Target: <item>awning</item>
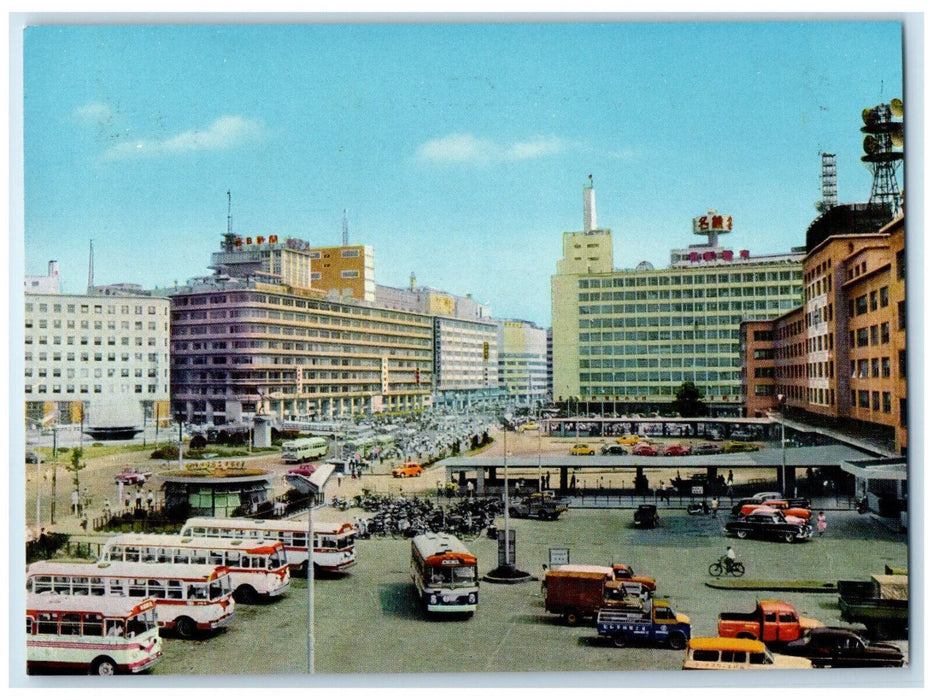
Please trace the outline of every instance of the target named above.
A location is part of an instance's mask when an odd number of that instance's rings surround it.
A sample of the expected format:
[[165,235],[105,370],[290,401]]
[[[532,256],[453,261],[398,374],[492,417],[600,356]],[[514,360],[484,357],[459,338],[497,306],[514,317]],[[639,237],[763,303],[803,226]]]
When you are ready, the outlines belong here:
[[841,468],[846,472],[860,479],[869,480],[884,480],[907,481],[907,464],[903,461],[879,460],[860,460],[851,462],[841,461]]

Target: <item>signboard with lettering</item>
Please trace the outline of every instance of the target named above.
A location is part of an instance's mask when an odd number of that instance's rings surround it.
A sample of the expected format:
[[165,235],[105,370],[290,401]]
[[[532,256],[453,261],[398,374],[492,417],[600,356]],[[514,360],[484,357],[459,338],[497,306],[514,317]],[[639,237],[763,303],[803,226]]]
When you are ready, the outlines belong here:
[[549,548],[549,568],[554,569],[560,566],[565,565],[570,563],[569,548]]
[[713,232],[730,232],[733,228],[733,220],[731,215],[724,215],[720,214],[714,210],[709,210],[707,214],[693,219],[693,232],[696,234],[703,234]]

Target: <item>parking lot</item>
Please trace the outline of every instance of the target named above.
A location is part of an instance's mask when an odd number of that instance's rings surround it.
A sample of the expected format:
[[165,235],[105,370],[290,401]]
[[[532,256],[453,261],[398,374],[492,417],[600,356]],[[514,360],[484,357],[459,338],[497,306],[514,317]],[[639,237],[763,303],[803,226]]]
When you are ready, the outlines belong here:
[[[513,585],[481,584],[479,609],[471,619],[429,620],[417,606],[408,574],[409,542],[403,539],[372,539],[358,542],[358,564],[344,576],[315,582],[315,671],[319,674],[431,674],[435,673],[677,671],[684,653],[654,647],[617,649],[599,639],[592,626],[566,627],[544,610],[539,580]],[[720,610],[752,611],[758,598],[779,598],[795,604],[799,612],[828,624],[839,624],[836,595],[821,593],[777,593],[766,591],[730,591],[708,587],[707,567],[731,542],[747,568],[746,580],[836,580],[842,578],[863,578],[883,571],[885,565],[907,565],[906,535],[892,532],[874,518],[849,511],[829,512],[827,536],[799,544],[727,539],[721,535],[722,520],[689,515],[683,510],[662,510],[659,530],[635,530],[630,509],[573,509],[556,522],[514,521],[518,567],[540,577],[550,547],[568,547],[572,563],[606,564],[617,560],[658,579],[658,595],[668,598],[675,609],[690,616],[694,636],[714,636]],[[307,673],[307,584],[297,579],[286,597],[268,605],[240,606],[232,628],[211,638],[193,642],[166,638],[164,661],[155,668],[153,677],[180,674],[277,674],[287,683],[289,674]],[[481,575],[496,567],[496,542],[482,535],[469,543],[479,560]]]

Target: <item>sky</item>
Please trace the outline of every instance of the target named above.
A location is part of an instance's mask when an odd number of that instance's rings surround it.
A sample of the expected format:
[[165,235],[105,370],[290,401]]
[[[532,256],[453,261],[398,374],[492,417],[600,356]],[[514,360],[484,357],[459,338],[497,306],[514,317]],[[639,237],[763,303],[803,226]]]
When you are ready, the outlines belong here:
[[212,272],[207,267],[227,227],[227,193],[231,191],[233,228],[239,235],[299,237],[315,246],[340,245],[343,211],[347,210],[350,243],[373,246],[377,284],[407,286],[412,273],[420,284],[489,303],[494,315],[550,326],[550,278],[561,255],[562,233],[583,228],[583,184],[593,175],[598,226],[613,230],[614,265],[630,269],[645,259],[660,268],[669,264],[670,250],[706,240],[692,234],[691,220],[711,209],[733,216],[734,228],[720,243],[756,254],[778,253],[803,244],[820,196],[821,151],[836,152],[839,202],[868,201],[872,176],[862,163],[861,110],[903,95],[901,24],[890,22],[623,22],[609,23],[29,26],[23,37],[24,274],[45,275],[49,259],[58,261],[66,294],[86,291],[90,240],[94,246],[94,282],[166,287]]

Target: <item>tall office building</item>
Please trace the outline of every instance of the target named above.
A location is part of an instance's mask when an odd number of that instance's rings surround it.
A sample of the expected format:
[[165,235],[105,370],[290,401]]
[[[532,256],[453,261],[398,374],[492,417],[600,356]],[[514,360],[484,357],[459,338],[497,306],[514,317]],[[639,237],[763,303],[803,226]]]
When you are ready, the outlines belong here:
[[434,329],[434,400],[436,404],[457,407],[496,398],[502,393],[500,386],[496,322],[491,318],[489,307],[478,303],[469,295],[458,296],[427,287],[417,286],[413,275],[408,289],[376,285],[376,305],[384,308],[402,310],[431,316]]
[[169,382],[169,299],[149,295],[123,295],[118,298],[99,295],[34,294],[28,292],[25,296],[24,358],[26,415],[33,425],[54,425],[84,424],[85,428],[142,427],[146,419],[168,418]]
[[804,304],[768,322],[747,326],[742,334],[748,339],[742,356],[748,416],[779,409],[779,395],[784,397],[787,412],[811,419],[841,419],[860,432],[888,442],[894,452],[904,453],[907,445],[905,235],[903,214],[874,232],[859,232],[871,226],[875,218],[866,219],[860,226],[852,218],[836,216],[815,222],[807,236],[811,246],[803,263]]
[[746,249],[735,253],[718,245],[718,236],[733,230],[731,217],[712,211],[693,220],[694,233],[707,237],[706,243],[671,252],[671,268],[657,269],[645,261],[629,271],[613,269],[611,231],[607,229],[563,233],[563,255],[552,278],[553,401],[587,404],[589,410],[636,411],[663,410],[671,405],[682,382],[692,381],[701,389],[714,415],[738,415],[741,411],[739,325],[743,320],[771,318],[800,304],[803,250],[774,255],[752,256]]
[[501,381],[508,396],[525,405],[533,406],[537,403],[544,403],[547,399],[548,386],[547,357],[547,331],[527,321],[519,320],[498,320],[498,358]]

